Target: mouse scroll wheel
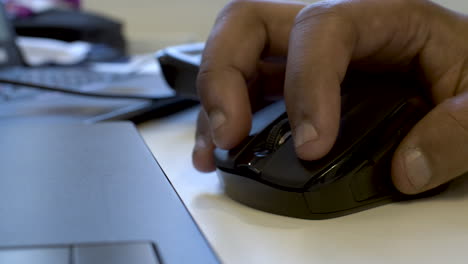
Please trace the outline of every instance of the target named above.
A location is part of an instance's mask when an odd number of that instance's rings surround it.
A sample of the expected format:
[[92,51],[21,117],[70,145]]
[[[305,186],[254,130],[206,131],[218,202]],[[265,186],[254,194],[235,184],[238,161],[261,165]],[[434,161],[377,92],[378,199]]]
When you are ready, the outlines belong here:
[[291,129],[289,124],[288,119],[283,119],[275,125],[273,127],[268,135],[265,143],[265,147],[268,151],[272,152],[274,151],[280,146],[285,143],[287,139],[291,136]]

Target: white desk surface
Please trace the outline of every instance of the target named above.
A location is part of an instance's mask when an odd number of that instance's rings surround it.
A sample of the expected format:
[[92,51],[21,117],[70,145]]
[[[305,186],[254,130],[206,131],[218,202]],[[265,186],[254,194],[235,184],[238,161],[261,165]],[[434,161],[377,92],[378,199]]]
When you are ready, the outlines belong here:
[[[188,41],[204,41],[208,35],[217,14],[220,10],[229,0],[173,0],[169,1],[165,0],[83,0],[85,9],[99,12],[117,18],[125,23],[124,30],[125,35],[129,41],[129,50],[132,52],[143,53],[150,52],[168,45],[178,44]],[[468,13],[468,1],[464,0],[433,0],[433,1],[458,11]],[[315,2],[318,0],[306,0],[302,2]]]
[[[141,133],[209,241],[224,263],[435,263],[468,263],[468,180],[461,180],[450,189],[441,195],[425,200],[387,205],[349,216],[330,220],[312,221],[296,219],[274,215],[248,208],[229,199],[223,193],[215,173],[201,174],[194,170],[191,164],[191,150],[194,140],[194,129],[196,108],[171,117],[146,123],[139,126]],[[124,19],[126,23],[127,35],[135,45],[133,51],[152,51],[160,47],[161,42],[169,44],[188,39],[195,33],[195,39],[205,39],[216,13],[227,0],[180,1],[138,0],[131,2],[124,0],[101,0],[99,1],[84,1],[87,8],[105,12]],[[464,0],[437,0],[435,1],[458,11],[468,13],[468,2]]]
[[224,263],[410,263],[468,263],[468,178],[459,180],[446,191],[438,196],[418,201],[390,204],[348,216],[327,220],[311,221],[274,215],[249,208],[234,201],[225,196],[215,173],[206,174],[198,173],[191,165],[191,149],[194,142],[194,132],[197,107],[170,117],[145,123],[139,126],[140,131],[165,172],[212,246]]

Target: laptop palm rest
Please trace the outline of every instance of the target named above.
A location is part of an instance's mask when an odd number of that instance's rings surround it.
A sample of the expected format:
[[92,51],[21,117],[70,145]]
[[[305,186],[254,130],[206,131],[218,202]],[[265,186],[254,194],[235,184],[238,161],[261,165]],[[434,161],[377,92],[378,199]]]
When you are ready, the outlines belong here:
[[[124,122],[101,123],[92,125],[54,123],[42,124],[18,123],[10,124],[0,122],[0,263],[4,263],[1,258],[11,259],[16,253],[32,254],[49,256],[46,251],[50,249],[62,257],[66,255],[67,263],[121,263],[107,260],[124,258],[115,254],[127,251],[136,256],[148,256],[148,262],[138,259],[127,263],[184,263],[188,262],[207,263],[217,263],[216,257],[164,174],[132,124]],[[61,263],[48,260],[44,263]]]

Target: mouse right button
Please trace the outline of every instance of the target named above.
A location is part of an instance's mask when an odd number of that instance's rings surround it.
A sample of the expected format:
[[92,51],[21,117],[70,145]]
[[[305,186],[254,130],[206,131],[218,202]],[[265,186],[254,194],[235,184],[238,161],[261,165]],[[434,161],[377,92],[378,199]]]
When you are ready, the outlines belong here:
[[372,177],[373,173],[373,163],[366,160],[360,167],[354,175],[350,185],[354,199],[359,202],[366,200],[375,196],[378,194],[378,189],[377,189]]
[[350,187],[355,201],[360,202],[373,198],[377,198],[377,196],[386,197],[392,194],[395,190],[391,181],[391,178],[388,172],[391,159],[391,154],[385,159],[381,160],[377,162],[367,160],[362,163],[358,170],[354,174],[351,180]]

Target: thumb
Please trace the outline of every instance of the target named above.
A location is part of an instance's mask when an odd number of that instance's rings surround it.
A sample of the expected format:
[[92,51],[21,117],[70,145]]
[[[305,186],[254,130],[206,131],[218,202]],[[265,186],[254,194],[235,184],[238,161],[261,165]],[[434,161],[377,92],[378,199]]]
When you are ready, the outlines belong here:
[[468,93],[465,92],[454,97],[446,100],[437,106],[416,125],[401,143],[394,155],[392,165],[392,178],[395,186],[402,192],[408,194],[416,194],[434,188],[455,178],[468,171]]

